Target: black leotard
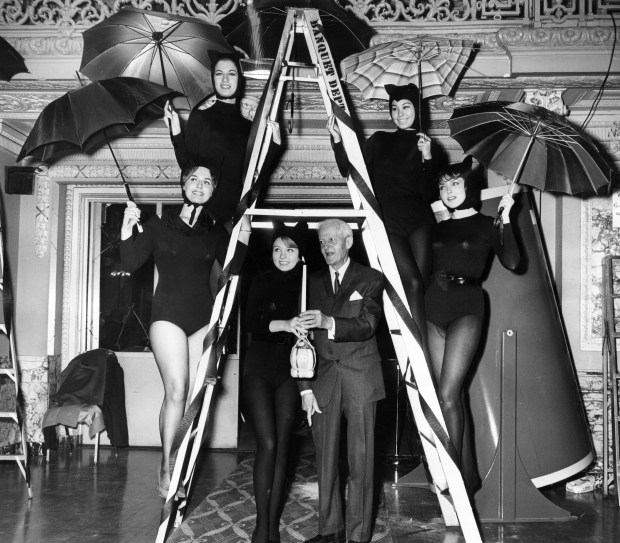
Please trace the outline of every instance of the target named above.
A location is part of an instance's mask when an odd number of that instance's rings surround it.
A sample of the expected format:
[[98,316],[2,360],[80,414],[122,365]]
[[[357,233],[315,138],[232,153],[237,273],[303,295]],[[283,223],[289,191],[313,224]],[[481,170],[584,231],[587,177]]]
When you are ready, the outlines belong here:
[[479,283],[485,272],[491,251],[497,254],[503,266],[509,269],[515,269],[519,262],[519,251],[515,241],[512,228],[508,223],[503,230],[503,244],[499,229],[494,227],[492,217],[477,213],[469,217],[446,220],[435,225],[432,233],[433,269],[433,280],[425,296],[426,314],[428,320],[445,329],[454,320],[464,315],[476,315],[480,317],[484,316],[484,302],[483,291],[479,284],[460,284],[441,279],[443,274],[465,279],[469,283]]
[[259,373],[263,375],[276,386],[286,379],[293,379],[290,375],[290,356],[291,348],[297,338],[292,334],[284,332],[274,333],[269,332],[269,323],[274,320],[288,320],[299,314],[299,302],[301,286],[301,263],[286,273],[275,268],[254,278],[249,289],[245,320],[246,331],[252,333],[252,339],[248,347],[244,361],[244,375]]
[[[364,158],[376,197],[382,209],[384,222],[389,233],[407,236],[420,225],[436,223],[430,205],[435,198],[437,190],[435,180],[437,173],[436,160],[432,158],[422,161],[422,155],[417,146],[418,138],[416,130],[398,130],[392,132],[378,131],[369,137],[363,146]],[[348,166],[342,143],[334,144],[336,159],[341,174],[346,177]]]
[[153,297],[151,323],[161,320],[171,322],[181,327],[188,336],[205,326],[209,321],[214,301],[210,286],[210,274],[214,261],[224,262],[229,239],[226,229],[219,223],[211,224],[202,213],[193,228],[186,224],[179,216],[179,210],[165,212],[161,218],[153,215],[143,226],[143,231],[121,242],[120,248],[123,270],[130,272],[140,267],[152,253],[159,275],[158,281]]
[[173,137],[176,158],[181,169],[190,161],[207,165],[220,164],[220,181],[212,197],[207,205],[210,215],[216,219],[224,222],[230,219],[240,199],[243,183],[243,164],[251,125],[250,121],[242,117],[237,105],[218,100],[206,109],[193,109],[183,132]]

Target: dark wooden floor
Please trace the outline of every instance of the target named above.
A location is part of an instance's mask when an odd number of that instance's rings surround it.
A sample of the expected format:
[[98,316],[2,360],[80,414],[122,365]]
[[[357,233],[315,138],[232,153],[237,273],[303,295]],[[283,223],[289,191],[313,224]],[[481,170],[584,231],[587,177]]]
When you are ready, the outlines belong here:
[[[14,462],[0,462],[0,543],[54,543],[95,541],[109,543],[150,543],[154,541],[162,503],[156,492],[156,468],[159,458],[158,450],[101,448],[99,464],[93,465],[93,448],[79,448],[69,452],[65,449],[52,453],[49,462],[42,457],[35,457],[31,465],[33,500],[28,500],[24,480]],[[613,497],[603,498],[599,492],[579,495],[567,495],[562,487],[544,491],[546,497],[572,514],[569,521],[507,524],[483,524],[482,531],[484,542],[553,543],[608,543],[620,541],[620,511]],[[418,542],[460,543],[465,541],[459,530],[446,530],[434,495],[425,488],[394,488],[391,483],[410,470],[413,465],[401,463],[400,471],[386,458],[381,462],[382,480],[393,543]],[[198,467],[193,494],[188,513],[250,453],[246,440],[245,450],[223,451],[206,451]]]

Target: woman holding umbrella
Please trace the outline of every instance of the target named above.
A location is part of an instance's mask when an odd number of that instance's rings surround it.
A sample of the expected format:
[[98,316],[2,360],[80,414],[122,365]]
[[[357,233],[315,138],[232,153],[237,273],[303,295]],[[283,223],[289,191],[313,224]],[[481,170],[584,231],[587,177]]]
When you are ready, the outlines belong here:
[[272,245],[272,269],[254,278],[249,289],[245,317],[246,331],[252,335],[244,360],[242,394],[245,411],[254,429],[257,445],[253,476],[255,502],[257,514],[252,543],[280,542],[279,525],[285,496],[286,482],[286,465],[289,445],[296,414],[299,408],[299,393],[297,384],[291,376],[290,353],[299,333],[303,332],[298,315],[302,280],[302,257],[307,236],[307,223],[299,223],[294,228],[277,221],[274,231]]
[[[152,254],[159,274],[154,294],[149,334],[153,352],[164,386],[164,399],[160,414],[160,432],[162,443],[162,458],[158,473],[158,493],[165,498],[170,484],[169,455],[177,428],[184,414],[189,388],[203,349],[203,340],[207,331],[214,300],[210,285],[211,269],[220,270],[224,262],[230,236],[221,224],[212,222],[204,208],[212,196],[218,182],[218,173],[215,168],[202,165],[190,165],[183,170],[180,181],[184,203],[179,210],[150,218],[143,226],[143,232],[133,235],[133,227],[139,223],[140,211],[133,202],[128,202],[121,230],[121,260],[124,271],[136,271]],[[232,273],[238,273],[245,253],[238,249],[231,265]],[[242,249],[249,241],[249,224],[243,223],[239,238]],[[243,221],[250,221],[244,216]]]
[[240,114],[239,101],[243,94],[244,81],[238,58],[234,53],[209,51],[212,68],[211,76],[216,99],[213,104],[204,110],[199,106],[193,109],[182,133],[178,114],[167,104],[164,119],[170,129],[176,157],[182,170],[188,162],[212,161],[214,157],[221,157],[221,182],[216,193],[207,206],[208,212],[215,219],[226,223],[231,219],[241,196],[244,159],[251,123]]
[[433,372],[437,383],[439,400],[450,438],[461,460],[461,468],[467,488],[472,491],[478,482],[471,446],[467,435],[463,399],[464,383],[479,344],[484,316],[484,295],[480,283],[487,266],[491,252],[496,253],[504,267],[513,271],[518,265],[520,257],[510,222],[509,214],[514,202],[508,193],[501,200],[499,206],[503,228],[494,227],[494,219],[478,212],[480,201],[480,190],[472,169],[472,159],[468,156],[463,163],[450,166],[439,178],[439,192],[441,200],[451,213],[451,218],[434,225],[431,238],[433,258],[432,280],[425,297],[428,326],[428,338]]
[[[427,356],[426,337],[426,319],[424,309],[424,286],[430,272],[430,232],[435,220],[430,204],[435,199],[437,167],[431,151],[431,140],[427,135],[414,130],[414,123],[421,113],[417,109],[419,94],[418,88],[412,84],[402,86],[384,85],[389,98],[389,110],[391,119],[397,129],[391,132],[377,131],[363,144],[363,153],[375,194],[383,213],[383,217],[393,253],[406,294],[408,303],[420,332],[423,350]],[[327,125],[333,140],[336,159],[341,175],[347,177],[349,165],[339,131],[332,115]]]

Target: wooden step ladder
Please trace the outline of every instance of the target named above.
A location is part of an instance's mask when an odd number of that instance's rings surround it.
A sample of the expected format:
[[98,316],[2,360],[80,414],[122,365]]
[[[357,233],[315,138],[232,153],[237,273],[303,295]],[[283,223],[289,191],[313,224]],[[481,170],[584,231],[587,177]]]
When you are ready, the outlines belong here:
[[[615,487],[616,500],[620,507],[620,433],[620,361],[618,357],[618,341],[620,341],[620,333],[618,321],[620,317],[620,256],[607,255],[603,258],[602,267],[603,302],[604,335],[603,342],[603,477],[603,495],[609,495],[610,480]],[[609,432],[610,414],[611,418],[612,460],[613,464],[610,469]]]
[[[432,480],[431,489],[436,493],[446,526],[460,527],[467,543],[482,542],[481,535],[457,463],[457,456],[448,436],[429,368],[416,336],[419,332],[411,315],[377,202],[375,198],[341,85],[317,10],[289,8],[279,48],[254,119],[251,137],[254,141],[250,155],[246,160],[244,187],[224,266],[224,272],[215,301],[204,352],[199,363],[191,404],[181,425],[171,456],[173,466],[170,489],[162,512],[157,541],[162,542],[182,521],[211,400],[217,381],[217,368],[239,278],[226,272],[233,257],[241,226],[240,217],[244,212],[254,223],[259,218],[285,218],[308,221],[310,228],[322,219],[337,217],[360,229],[371,266],[383,272],[385,278],[384,311],[424,450]],[[300,209],[292,210],[258,209],[256,203],[265,176],[262,170],[274,145],[279,144],[279,130],[276,123],[284,86],[287,81],[312,82],[319,86],[327,116],[335,114],[350,164],[350,174],[347,180],[353,209]],[[302,64],[290,60],[296,33],[302,35],[308,48],[311,64]]]
[[2,311],[0,311],[0,333],[6,337],[8,342],[8,353],[9,367],[0,367],[0,376],[8,377],[13,382],[15,390],[14,410],[8,411],[0,411],[0,421],[12,421],[18,426],[21,438],[21,452],[16,454],[0,454],[0,461],[16,461],[19,468],[27,484],[28,498],[32,498],[28,452],[25,425],[25,415],[23,407],[23,399],[20,384],[20,375],[17,358],[12,323],[12,293],[8,270],[6,266],[6,255],[4,243],[4,229],[0,218],[0,294],[2,298]]

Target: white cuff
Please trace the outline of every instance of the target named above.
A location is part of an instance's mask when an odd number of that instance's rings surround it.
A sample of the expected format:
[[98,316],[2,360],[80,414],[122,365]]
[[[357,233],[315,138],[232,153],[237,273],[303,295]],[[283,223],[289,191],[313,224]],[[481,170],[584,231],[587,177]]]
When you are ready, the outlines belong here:
[[300,395],[302,396],[306,395],[310,393],[313,393],[313,391],[312,389],[308,389],[306,390],[300,391]]
[[335,319],[332,317],[327,317],[332,320],[331,321],[330,327],[328,329],[328,339],[333,340],[335,339],[335,325],[336,327]]

